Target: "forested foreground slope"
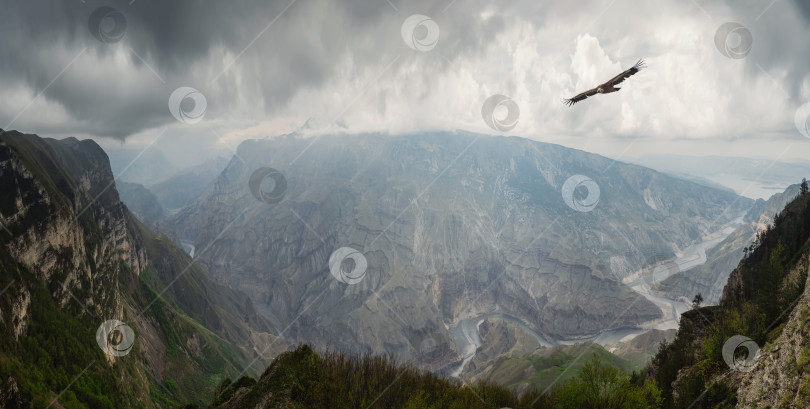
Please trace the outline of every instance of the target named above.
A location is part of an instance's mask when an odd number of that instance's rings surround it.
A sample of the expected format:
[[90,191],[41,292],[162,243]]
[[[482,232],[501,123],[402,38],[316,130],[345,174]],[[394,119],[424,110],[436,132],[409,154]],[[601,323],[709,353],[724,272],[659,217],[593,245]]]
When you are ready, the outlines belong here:
[[667,407],[677,408],[786,407],[810,407],[810,339],[806,321],[810,318],[810,293],[806,292],[810,251],[810,198],[805,181],[798,196],[777,214],[772,225],[758,235],[752,247],[731,274],[718,306],[704,307],[683,314],[676,340],[661,349],[653,361],[650,376],[661,385]]

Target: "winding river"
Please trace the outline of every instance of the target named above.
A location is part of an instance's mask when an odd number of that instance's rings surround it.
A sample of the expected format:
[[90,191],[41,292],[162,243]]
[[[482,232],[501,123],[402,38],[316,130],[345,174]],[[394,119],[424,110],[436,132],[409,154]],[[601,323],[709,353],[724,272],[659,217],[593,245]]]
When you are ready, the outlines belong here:
[[193,259],[195,254],[196,248],[193,242],[188,240],[180,240],[180,244],[184,251]]
[[[651,294],[649,284],[641,278],[640,272],[625,278],[623,283],[659,307],[663,313],[662,318],[641,324],[637,327],[608,329],[588,337],[573,339],[556,339],[531,328],[519,319],[499,311],[479,315],[461,320],[448,328],[454,342],[463,355],[462,361],[447,369],[452,376],[459,376],[468,362],[474,357],[477,350],[482,344],[479,331],[480,324],[488,318],[500,318],[518,325],[521,329],[534,336],[541,345],[548,346],[579,343],[586,341],[592,341],[604,346],[620,341],[627,341],[651,329],[677,329],[680,315],[691,308],[684,300],[671,299]],[[743,223],[743,215],[738,217],[714,232],[701,238],[701,241],[685,247],[679,256],[666,261],[675,263],[678,267],[677,271],[683,272],[707,262],[706,252],[721,242]],[[661,269],[654,272],[654,280],[661,281],[668,277],[667,271]]]

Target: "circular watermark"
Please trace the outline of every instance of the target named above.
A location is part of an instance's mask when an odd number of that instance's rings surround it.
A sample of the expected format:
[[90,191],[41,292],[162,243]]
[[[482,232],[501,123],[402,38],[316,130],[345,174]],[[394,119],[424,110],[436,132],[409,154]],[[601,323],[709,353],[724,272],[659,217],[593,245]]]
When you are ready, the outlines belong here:
[[[599,202],[600,196],[600,189],[597,183],[587,176],[581,175],[575,175],[568,178],[564,183],[561,190],[562,196],[566,204],[571,208],[580,212],[589,212],[593,210]],[[584,198],[577,192],[581,188],[586,189],[587,194]]]
[[430,334],[423,337],[418,346],[418,351],[420,360],[426,363],[434,363],[441,360],[445,357],[447,345],[439,340],[436,336]]
[[203,119],[207,108],[207,101],[204,95],[199,91],[191,87],[182,86],[173,91],[169,98],[168,102],[169,110],[176,120],[182,123],[190,124],[194,124]]
[[96,334],[96,340],[98,345],[104,352],[107,356],[121,357],[127,355],[130,351],[134,343],[135,337],[134,331],[127,325],[121,321],[113,319],[103,322],[98,328]]
[[262,167],[252,173],[249,180],[249,188],[252,194],[257,200],[270,204],[275,204],[281,202],[286,192],[287,182],[283,174],[277,170],[269,167]]
[[806,138],[810,138],[810,102],[808,102],[798,108],[795,115],[795,125],[799,132]]
[[663,288],[662,282],[669,277],[680,272],[681,271],[679,265],[673,260],[662,255],[653,255],[646,260],[642,267],[641,274],[641,279],[648,285],[650,289],[661,290],[666,290]]
[[341,247],[333,252],[328,261],[330,273],[339,281],[351,285],[358,283],[363,280],[366,274],[367,265],[367,261],[364,255],[355,249],[348,247]]
[[115,9],[107,6],[103,6],[95,9],[90,15],[88,21],[88,27],[91,34],[98,40],[105,43],[113,43],[117,42],[123,38],[127,27],[127,23],[126,19],[122,13]]
[[721,25],[716,31],[714,41],[719,52],[728,58],[735,59],[741,59],[747,56],[752,47],[753,37],[749,29],[741,24],[734,22],[728,22]]
[[406,45],[412,49],[418,51],[430,51],[437,45],[440,33],[438,24],[428,16],[418,14],[414,14],[407,18],[403,23],[401,27],[401,35]]
[[428,336],[423,339],[420,343],[419,348],[419,352],[422,357],[431,356],[439,349],[440,345],[433,337]]
[[520,114],[520,109],[516,102],[506,95],[496,94],[487,98],[484,102],[481,110],[482,118],[489,127],[495,130],[504,132],[512,129],[517,125]]
[[[734,335],[727,340],[723,346],[722,351],[722,355],[724,360],[731,369],[736,371],[747,372],[752,370],[758,361],[760,349],[756,342],[746,336],[738,335]],[[736,357],[736,352],[741,347],[746,348],[746,356],[743,360]]]

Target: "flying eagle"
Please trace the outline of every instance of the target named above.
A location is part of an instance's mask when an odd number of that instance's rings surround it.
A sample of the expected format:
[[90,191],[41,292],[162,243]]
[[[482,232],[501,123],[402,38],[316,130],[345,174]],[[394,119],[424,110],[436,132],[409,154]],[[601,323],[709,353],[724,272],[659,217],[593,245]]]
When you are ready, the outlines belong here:
[[640,59],[634,66],[595,88],[581,93],[569,99],[563,99],[563,102],[569,106],[597,94],[604,94],[618,91],[621,89],[614,86],[619,84],[642,69],[646,67],[643,59]]

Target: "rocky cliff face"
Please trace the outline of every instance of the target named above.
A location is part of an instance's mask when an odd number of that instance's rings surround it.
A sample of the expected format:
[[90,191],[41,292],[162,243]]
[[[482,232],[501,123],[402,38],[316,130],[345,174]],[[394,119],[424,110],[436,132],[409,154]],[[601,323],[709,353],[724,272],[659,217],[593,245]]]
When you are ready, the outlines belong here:
[[22,409],[25,407],[17,384],[15,379],[9,378],[0,388],[0,407],[7,409]]
[[[719,388],[712,390],[712,386],[719,386],[733,392],[733,399],[727,398],[722,399],[723,404],[736,403],[736,408],[802,408],[810,406],[810,304],[810,287],[806,284],[810,273],[810,255],[805,252],[783,279],[779,292],[789,292],[788,287],[794,288],[798,285],[805,289],[800,296],[793,300],[783,312],[786,319],[769,334],[769,341],[757,345],[755,341],[749,339],[748,343],[737,347],[733,356],[741,366],[733,367],[728,361],[714,369],[707,371],[712,366],[701,360],[704,356],[707,339],[730,319],[741,319],[730,315],[717,307],[703,308],[701,313],[693,311],[683,315],[678,333],[679,338],[690,340],[688,350],[691,358],[699,363],[679,370],[674,393],[675,407],[707,403],[715,395],[723,396],[728,393],[718,393]],[[742,270],[738,268],[730,274],[723,299],[733,298],[733,293],[745,292]],[[710,373],[705,385],[699,387],[700,394],[697,399],[693,396],[679,397],[678,391],[688,390],[687,386],[695,373]]]
[[[344,350],[386,352],[423,362],[420,344],[453,344],[448,330],[466,318],[501,311],[522,320],[551,339],[587,337],[608,327],[632,326],[659,317],[660,311],[617,281],[641,266],[650,251],[669,255],[703,235],[713,220],[738,213],[751,203],[732,194],[674,179],[650,170],[579,151],[522,139],[463,134],[433,134],[396,137],[377,135],[323,137],[316,141],[287,137],[274,140],[245,142],[209,192],[160,226],[176,239],[193,241],[203,263],[223,282],[247,293],[265,315],[292,338]],[[363,276],[349,285],[330,274],[329,257],[343,246],[358,250],[368,264]],[[248,181],[261,167],[271,167],[283,173],[286,183],[282,198],[269,205],[252,196]],[[458,353],[445,357],[448,362],[461,358]]]
[[[801,408],[810,406],[810,347],[810,286],[805,284],[805,291],[797,301],[781,331],[781,335],[773,342],[763,346],[755,365],[751,371],[733,373],[737,386],[738,408],[761,408],[765,407],[778,408],[786,407]],[[789,275],[792,280],[810,277],[810,259],[806,254]]]
[[[14,238],[5,246],[10,255],[36,273],[39,280],[50,289],[53,297],[61,305],[75,301],[98,313],[121,314],[117,275],[121,272],[116,266],[120,258],[137,274],[146,264],[146,255],[142,248],[128,237],[125,213],[125,209],[118,199],[111,172],[104,153],[95,143],[71,138],[57,142],[35,141],[20,133],[6,133],[0,148],[0,185],[3,195],[0,211],[0,222]],[[16,338],[23,334],[29,320],[26,313],[31,295],[23,284],[9,289],[17,301],[11,305],[11,320]],[[52,178],[38,178],[35,173],[48,173]],[[98,229],[87,229],[87,223],[93,223]]]
[[[41,407],[68,402],[67,408],[80,404],[95,407],[163,407],[210,401],[215,385],[226,376],[257,375],[269,360],[288,346],[274,334],[272,328],[243,294],[210,281],[207,270],[196,264],[166,237],[150,231],[121,204],[105,153],[92,141],[42,139],[12,131],[0,131],[0,310],[0,379],[11,379],[0,389],[0,398]],[[112,347],[123,339],[128,340],[123,351]]]
[[810,404],[810,346],[807,341],[806,323],[810,317],[810,292],[806,283],[810,272],[810,194],[795,195],[784,208],[776,213],[771,224],[757,235],[753,245],[730,274],[718,305],[691,310],[682,315],[677,335],[671,344],[660,350],[653,360],[650,376],[657,380],[668,407],[678,408],[697,407],[781,408],[806,407]]

